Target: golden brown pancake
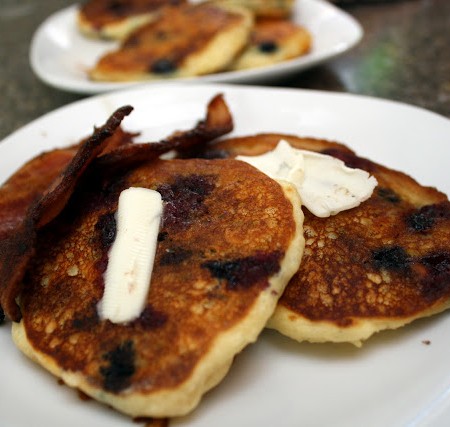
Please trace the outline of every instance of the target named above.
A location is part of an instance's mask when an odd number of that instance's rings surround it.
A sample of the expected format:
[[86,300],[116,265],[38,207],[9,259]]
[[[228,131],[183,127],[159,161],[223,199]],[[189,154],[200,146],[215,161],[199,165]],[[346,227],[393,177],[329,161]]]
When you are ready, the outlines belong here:
[[[301,234],[302,218],[298,197],[292,187],[279,184],[247,164],[232,159],[222,160],[156,160],[115,175],[98,175],[95,170],[80,183],[64,211],[39,232],[35,254],[26,272],[20,302],[22,322],[13,324],[13,339],[22,351],[71,386],[130,415],[163,417],[186,414],[196,406],[202,394],[220,381],[228,370],[234,356],[257,337],[272,313],[285,286],[298,267],[304,242]],[[161,194],[165,205],[150,289],[145,308],[139,318],[127,324],[115,324],[98,318],[97,305],[103,294],[103,274],[108,262],[107,254],[115,234],[115,214],[119,193],[130,186],[157,189]]]
[[140,26],[157,18],[158,14],[163,6],[174,6],[185,3],[185,0],[89,0],[82,4],[78,12],[77,19],[77,23],[78,27],[82,33],[90,37],[110,39],[122,39]]
[[118,50],[108,53],[101,58],[89,74],[92,79],[107,81],[127,81],[196,76],[223,70],[245,46],[253,23],[253,18],[250,12],[242,8],[228,8],[207,4],[165,8],[158,19],[138,29],[127,38]]
[[370,199],[358,207],[327,218],[317,218],[305,209],[304,231],[306,243],[304,256],[299,270],[291,280],[279,302],[276,310],[268,325],[299,341],[326,342],[351,342],[357,345],[377,331],[397,328],[417,319],[443,311],[450,306],[450,203],[444,194],[433,188],[422,186],[407,175],[359,157],[346,147],[337,143],[323,140],[307,139],[284,135],[271,134],[231,139],[215,144],[202,155],[212,157],[226,157],[240,154],[254,155],[273,149],[280,139],[285,139],[295,147],[325,153],[341,159],[349,166],[365,170],[378,179],[378,185]]
[[[77,152],[81,143],[66,148],[56,149],[46,152],[40,154],[26,163],[17,171],[4,183],[0,187],[0,240],[6,237],[23,219],[30,206],[37,198],[41,197],[50,185],[68,165]],[[107,148],[102,152],[105,153],[111,151],[122,145],[130,143],[135,135],[124,131],[119,127],[107,141]]]
[[293,10],[294,0],[214,0],[215,3],[231,5],[236,5],[241,7],[245,7],[251,10],[257,17],[280,18],[284,18],[288,17],[292,14]]
[[300,56],[308,52],[311,47],[311,35],[306,29],[286,19],[259,19],[256,22],[251,34],[249,44],[242,54],[228,67],[232,70],[236,70],[261,67],[280,62]]

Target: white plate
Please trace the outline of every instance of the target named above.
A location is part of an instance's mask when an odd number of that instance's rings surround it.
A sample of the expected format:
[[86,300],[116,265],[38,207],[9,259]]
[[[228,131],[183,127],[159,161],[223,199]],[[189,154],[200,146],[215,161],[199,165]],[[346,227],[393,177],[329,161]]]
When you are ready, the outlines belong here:
[[[69,91],[92,94],[118,89],[142,83],[93,82],[88,79],[87,70],[94,66],[99,57],[116,46],[115,42],[96,41],[83,37],[76,28],[76,15],[78,6],[74,5],[58,12],[48,18],[37,30],[31,43],[30,58],[31,66],[39,78],[48,84]],[[352,47],[361,39],[363,32],[358,22],[345,12],[323,0],[297,0],[295,7],[294,21],[306,27],[312,33],[313,45],[311,52],[301,57],[271,66],[256,69],[232,72],[226,72],[189,79],[183,79],[198,82],[224,82],[255,83],[289,74],[317,64],[343,53]]]
[[[171,422],[170,427],[280,426],[284,427],[315,426],[357,427],[364,426],[450,426],[450,346],[449,342],[450,316],[445,313],[429,319],[421,320],[399,330],[383,332],[372,338],[360,349],[347,345],[297,343],[272,331],[265,331],[256,344],[246,349],[236,359],[228,376],[219,386],[207,394],[192,416]],[[203,115],[207,101],[216,93],[223,92],[235,118],[235,135],[267,131],[283,132],[327,138],[345,142],[359,153],[389,166],[407,171],[422,183],[436,186],[449,194],[448,163],[450,156],[450,121],[431,112],[398,103],[351,95],[308,91],[270,89],[221,85],[146,87],[90,98],[55,111],[29,124],[0,143],[0,182],[27,159],[43,150],[72,143],[90,132],[94,124],[99,125],[118,106],[131,103],[136,109],[124,122],[125,129],[145,131],[142,139],[156,139],[176,129],[187,128]],[[68,388],[59,386],[53,377],[29,361],[16,350],[10,339],[10,328],[7,324],[0,327],[0,423],[2,427],[75,427],[84,426],[107,427],[134,427],[140,425],[93,401],[83,402]]]

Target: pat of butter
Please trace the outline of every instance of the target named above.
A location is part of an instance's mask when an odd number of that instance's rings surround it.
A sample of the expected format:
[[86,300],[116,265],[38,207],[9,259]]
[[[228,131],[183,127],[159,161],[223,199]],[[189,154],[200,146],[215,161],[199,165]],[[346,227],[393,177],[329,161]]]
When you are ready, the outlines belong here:
[[303,203],[311,213],[319,217],[326,217],[357,206],[370,197],[377,183],[376,179],[365,171],[348,167],[340,160],[330,156],[310,151],[295,149],[288,142],[281,140],[275,149],[271,151],[258,156],[237,156],[237,159],[248,163],[257,168],[275,180],[282,180],[291,182],[297,189]]
[[108,255],[108,265],[104,277],[105,288],[103,296],[98,306],[99,315],[101,319],[108,319],[114,323],[122,323],[131,321],[139,317],[144,308],[150,284],[157,244],[157,240],[163,208],[162,200],[160,194],[153,190],[142,188],[129,188],[120,194],[116,219],[117,230],[115,239]]

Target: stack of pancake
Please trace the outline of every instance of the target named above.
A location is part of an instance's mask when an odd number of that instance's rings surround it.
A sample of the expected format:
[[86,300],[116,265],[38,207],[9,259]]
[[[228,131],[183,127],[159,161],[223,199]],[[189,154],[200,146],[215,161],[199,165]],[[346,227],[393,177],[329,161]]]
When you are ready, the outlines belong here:
[[[413,320],[445,310],[450,304],[450,204],[443,192],[422,186],[406,175],[357,156],[351,149],[335,142],[277,134],[268,134],[214,141],[232,129],[232,117],[220,95],[210,102],[206,117],[192,130],[177,132],[157,144],[140,144],[129,142],[134,137],[120,129],[120,122],[131,108],[122,108],[80,145],[46,153],[26,164],[0,188],[3,221],[0,230],[0,302],[7,316],[13,320],[13,340],[24,353],[69,385],[131,416],[171,417],[186,414],[197,405],[202,395],[224,377],[235,355],[256,339],[266,325],[300,341],[327,342],[349,342],[358,345],[376,331],[402,326]],[[158,190],[165,204],[150,289],[141,315],[129,323],[114,323],[99,317],[97,306],[102,297],[109,250],[116,234],[115,214],[120,193],[131,186]],[[272,149],[282,139],[297,148],[319,152],[341,159],[349,167],[362,169],[375,176],[379,184],[370,198],[357,207],[326,218],[318,218],[302,207],[298,193],[289,183],[274,180],[250,165],[233,158],[238,155],[256,155]],[[176,159],[160,160],[160,154],[176,149]],[[43,164],[47,165],[47,177],[38,174]],[[26,176],[28,191],[19,191]]]
[[295,24],[291,19],[293,2],[289,0],[272,2],[221,0],[191,3],[185,1],[161,0],[90,0],[79,8],[78,25],[81,32],[90,37],[116,39],[120,41],[119,47],[101,57],[89,72],[90,79],[101,81],[128,81],[197,76],[221,71],[260,67],[276,63],[305,54],[311,48],[311,36],[306,29]]

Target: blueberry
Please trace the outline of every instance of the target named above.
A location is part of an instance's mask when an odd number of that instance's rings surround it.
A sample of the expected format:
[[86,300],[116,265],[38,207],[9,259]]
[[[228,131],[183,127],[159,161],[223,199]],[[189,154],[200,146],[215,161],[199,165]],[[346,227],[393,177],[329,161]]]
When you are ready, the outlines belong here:
[[167,74],[176,71],[176,65],[172,60],[162,58],[152,63],[151,67],[151,71],[157,74]]
[[266,53],[271,53],[275,52],[278,48],[277,44],[275,42],[271,41],[264,41],[259,44],[258,48],[261,52]]

